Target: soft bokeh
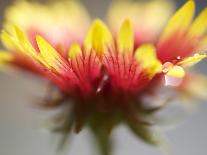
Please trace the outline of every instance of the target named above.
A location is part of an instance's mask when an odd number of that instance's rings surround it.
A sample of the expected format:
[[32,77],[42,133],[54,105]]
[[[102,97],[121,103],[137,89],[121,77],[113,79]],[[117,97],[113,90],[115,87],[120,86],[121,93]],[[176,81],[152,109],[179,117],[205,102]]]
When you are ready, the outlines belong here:
[[[36,109],[31,103],[35,100],[37,96],[41,96],[46,93],[45,83],[25,74],[9,74],[0,72],[0,148],[0,154],[5,155],[51,155],[56,154],[56,149],[57,137],[53,137],[48,133],[41,129],[43,117],[44,119],[48,116],[49,112],[42,110]],[[184,114],[180,116],[184,121],[177,126],[177,121],[176,121],[170,125],[164,125],[163,129],[169,139],[171,146],[170,154],[175,155],[196,155],[194,154],[202,155],[207,153],[206,142],[207,144],[207,136],[206,132],[207,128],[206,122],[207,112],[207,105],[201,101],[200,102],[193,113],[189,114],[184,111],[186,110],[178,111],[176,107],[171,107],[171,110],[166,110],[165,113],[172,117],[176,114]],[[136,139],[125,127],[121,126],[114,131],[114,135],[116,142],[114,155],[131,155],[135,154],[150,155],[148,154],[157,155],[161,154],[160,150],[149,146]],[[89,138],[89,133],[87,130],[83,130],[79,135],[71,135],[75,137],[68,148],[66,154],[71,155],[87,155],[96,154],[93,152],[93,146],[88,142]],[[93,18],[94,17],[100,17],[104,18],[105,12],[107,10],[108,6],[111,1],[107,0],[81,0],[87,7]],[[207,74],[206,61],[205,61],[196,66],[195,70]],[[2,14],[6,5],[10,4],[10,0],[1,0],[0,3],[1,17],[0,15],[1,22],[3,16]],[[198,9],[200,9],[207,4],[205,1],[197,1]],[[175,130],[164,130],[175,126],[176,126]],[[177,3],[178,6],[183,4],[184,0]]]

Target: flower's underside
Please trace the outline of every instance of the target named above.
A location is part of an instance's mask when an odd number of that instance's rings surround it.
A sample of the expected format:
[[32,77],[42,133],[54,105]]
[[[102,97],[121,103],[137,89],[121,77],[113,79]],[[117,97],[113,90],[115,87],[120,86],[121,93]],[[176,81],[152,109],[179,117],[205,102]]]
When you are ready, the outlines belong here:
[[[137,111],[143,111],[142,98],[147,95],[154,93],[156,89],[164,85],[162,80],[165,80],[165,85],[178,86],[185,85],[181,82],[186,79],[185,68],[193,65],[206,58],[206,54],[197,52],[205,51],[207,43],[207,9],[205,9],[193,20],[195,5],[194,0],[189,0],[183,7],[179,9],[169,21],[163,32],[158,36],[158,27],[147,40],[142,34],[147,34],[146,31],[139,33],[139,21],[136,25],[134,18],[120,19],[121,24],[120,28],[112,28],[116,35],[111,33],[110,29],[99,19],[94,20],[84,38],[79,37],[85,30],[86,26],[79,25],[80,21],[74,23],[62,21],[65,17],[64,6],[59,4],[52,9],[57,11],[48,16],[44,9],[39,10],[39,6],[37,7],[41,14],[45,14],[49,17],[57,14],[57,18],[63,15],[55,26],[54,21],[50,17],[48,24],[45,20],[41,25],[37,24],[32,26],[27,23],[27,18],[19,21],[20,11],[14,19],[8,15],[4,30],[1,35],[2,43],[9,52],[3,51],[0,54],[0,64],[4,65],[8,65],[32,72],[51,81],[59,89],[63,96],[63,100],[57,101],[49,101],[58,106],[65,100],[70,100],[73,102],[76,127],[77,132],[83,124],[85,119],[91,115],[96,117],[100,117],[96,123],[101,127],[106,126],[108,131],[117,121],[117,114],[124,113],[124,117],[132,128],[134,128],[133,123],[141,121],[137,117]],[[77,12],[80,8],[72,3],[75,9],[77,19],[87,18]],[[22,3],[20,8],[28,7],[26,3]],[[151,6],[155,9],[160,6],[157,3]],[[110,25],[114,14],[112,10],[112,15],[110,18]],[[164,3],[168,9],[170,8],[169,4]],[[56,7],[63,9],[60,13]],[[11,8],[11,14],[16,11]],[[31,10],[30,15],[35,13]],[[54,32],[55,29],[55,34],[49,34]],[[93,121],[91,126],[94,127]],[[65,26],[64,30],[61,26]]]

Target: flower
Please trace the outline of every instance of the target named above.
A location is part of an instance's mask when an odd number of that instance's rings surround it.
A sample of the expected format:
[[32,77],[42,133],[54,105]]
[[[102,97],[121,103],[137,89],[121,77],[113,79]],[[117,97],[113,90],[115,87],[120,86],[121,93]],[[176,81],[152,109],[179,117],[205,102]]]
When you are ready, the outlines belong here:
[[[153,105],[148,107],[143,98],[155,96],[157,90],[168,85],[174,86],[177,88],[185,88],[183,82],[187,75],[185,68],[193,65],[206,58],[207,54],[199,54],[198,51],[205,49],[206,43],[207,11],[205,8],[196,19],[192,22],[194,12],[195,4],[194,0],[189,0],[180,8],[170,20],[159,38],[152,32],[149,40],[137,40],[137,26],[134,19],[126,18],[122,23],[118,31],[114,35],[110,30],[99,18],[93,21],[83,41],[73,39],[74,34],[71,38],[72,42],[67,40],[67,37],[56,37],[54,43],[51,39],[49,28],[53,29],[50,24],[46,25],[46,29],[38,25],[34,27],[42,32],[32,36],[32,40],[28,31],[31,27],[26,24],[23,27],[23,31],[17,26],[11,26],[9,23],[14,23],[11,18],[1,35],[2,41],[7,50],[12,52],[0,52],[0,64],[8,64],[32,72],[39,76],[49,80],[53,85],[59,89],[60,96],[57,97],[51,96],[51,99],[45,101],[44,106],[52,107],[61,105],[65,102],[71,106],[70,115],[62,126],[69,132],[73,126],[78,133],[86,124],[91,129],[100,144],[103,154],[109,154],[110,144],[108,135],[116,124],[126,123],[133,132],[145,141],[151,144],[157,145],[161,145],[160,139],[150,130],[153,123],[146,118],[162,108],[163,104],[159,106]],[[64,50],[58,48],[56,43],[63,43]],[[60,36],[65,35],[61,30]],[[71,30],[67,27],[65,32]],[[44,36],[44,30],[48,34]],[[165,86],[162,81],[165,78]],[[60,16],[63,15],[61,10]],[[64,44],[65,40],[68,44]]]
[[[158,40],[156,45],[157,49],[157,55],[160,61],[164,63],[164,67],[168,66],[167,68],[175,65],[177,72],[179,69],[180,75],[177,75],[178,78],[183,78],[185,74],[180,67],[186,67],[191,66],[197,63],[203,59],[206,58],[206,54],[198,54],[199,51],[205,50],[206,46],[206,31],[207,23],[205,19],[207,16],[207,11],[206,7],[193,22],[193,18],[195,10],[195,4],[193,0],[190,0],[181,8],[177,12],[169,21],[163,32]],[[172,85],[178,85],[182,82],[176,78],[171,78],[170,76],[166,76],[166,83]],[[168,75],[172,73],[173,72],[169,72]],[[178,63],[179,67],[176,67]]]
[[158,59],[156,58],[155,47],[151,44],[144,44],[134,51],[134,42],[132,25],[128,19],[124,21],[116,40],[114,40],[111,33],[105,24],[100,20],[95,20],[92,24],[86,37],[83,46],[77,43],[74,43],[70,46],[67,57],[63,56],[58,52],[44,39],[39,34],[36,38],[38,49],[37,51],[32,45],[24,32],[17,27],[15,29],[15,36],[4,31],[2,34],[3,43],[6,45],[10,44],[10,48],[12,47],[15,51],[19,51],[25,54],[28,58],[33,60],[44,73],[41,73],[54,82],[64,92],[70,94],[92,96],[96,95],[105,89],[105,83],[109,87],[107,91],[113,97],[113,93],[122,93],[137,94],[156,74],[161,72],[162,66]]
[[[182,59],[184,59],[206,47],[206,27],[207,23],[205,19],[207,15],[207,9],[204,9],[198,16],[193,22],[193,20],[195,9],[195,4],[193,0],[189,0],[170,20],[164,30],[157,44],[157,52],[159,59],[163,62],[170,61],[174,61]],[[198,59],[197,55],[196,56]]]

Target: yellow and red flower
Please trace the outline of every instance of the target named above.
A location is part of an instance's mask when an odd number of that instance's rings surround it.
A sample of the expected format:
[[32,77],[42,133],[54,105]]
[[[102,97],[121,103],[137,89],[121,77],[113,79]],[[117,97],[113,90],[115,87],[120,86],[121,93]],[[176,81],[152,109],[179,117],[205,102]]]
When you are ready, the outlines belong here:
[[[184,68],[191,66],[206,58],[207,54],[199,54],[200,50],[205,49],[207,41],[207,9],[204,9],[196,19],[192,22],[195,6],[194,0],[189,0],[175,14],[169,21],[166,27],[159,37],[157,36],[160,26],[157,26],[148,37],[140,35],[146,35],[148,31],[142,31],[138,32],[139,27],[136,23],[136,18],[131,19],[131,15],[122,22],[119,28],[112,28],[116,35],[113,35],[106,25],[101,20],[97,19],[93,21],[84,39],[78,36],[84,34],[86,26],[78,25],[82,22],[77,18],[78,23],[74,24],[62,22],[63,17],[65,20],[65,8],[60,13],[58,10],[66,7],[64,2],[62,5],[58,3],[48,7],[54,9],[52,15],[44,10],[37,9],[40,14],[44,14],[52,20],[47,22],[42,19],[43,23],[32,26],[27,24],[27,18],[20,21],[16,18],[8,17],[5,28],[1,35],[2,41],[7,50],[12,52],[0,52],[0,64],[8,64],[32,72],[51,81],[60,91],[62,95],[62,99],[58,102],[52,101],[55,105],[59,105],[66,101],[71,101],[73,108],[72,113],[73,123],[77,132],[86,124],[97,134],[102,134],[110,131],[112,127],[120,122],[127,122],[131,129],[146,141],[152,144],[156,144],[157,140],[152,137],[143,124],[151,124],[142,120],[136,113],[152,114],[150,113],[155,110],[146,108],[142,99],[164,85],[161,81],[165,78],[165,85],[178,86],[182,86],[182,82],[186,75]],[[71,2],[72,6],[77,14],[75,17],[85,18],[82,13],[76,11],[81,9]],[[61,21],[59,26],[54,24],[59,15]],[[19,7],[27,7],[28,3],[23,3]],[[31,10],[31,14],[35,16],[34,11]],[[122,21],[122,17],[116,21],[118,22]],[[20,26],[13,26],[10,24],[17,24]],[[156,2],[155,8],[159,8]],[[170,4],[163,2],[167,6]],[[22,32],[21,28],[25,29]],[[77,31],[77,37],[75,32]]]

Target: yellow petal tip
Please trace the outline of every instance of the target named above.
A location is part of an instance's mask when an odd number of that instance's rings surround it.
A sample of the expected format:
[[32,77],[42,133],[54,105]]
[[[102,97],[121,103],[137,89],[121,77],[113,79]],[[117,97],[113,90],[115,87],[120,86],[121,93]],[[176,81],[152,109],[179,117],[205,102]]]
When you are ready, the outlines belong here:
[[11,53],[4,51],[0,51],[0,64],[4,64],[13,60],[13,55]]
[[103,54],[106,48],[111,45],[113,39],[112,38],[111,32],[109,31],[107,27],[101,20],[97,19],[92,23],[92,24],[86,37],[84,44],[87,52],[88,51],[94,50],[100,58]]
[[180,66],[174,66],[168,71],[167,75],[170,76],[178,78],[183,78],[185,76],[185,72],[183,68]]
[[207,57],[207,54],[194,54],[194,56],[190,57],[187,58],[178,63],[178,64],[183,66],[184,67],[189,67],[194,65],[198,63]]
[[176,33],[181,32],[181,33],[187,29],[191,23],[194,16],[195,10],[195,4],[194,0],[188,0],[171,18],[168,23],[161,37],[161,41],[165,40],[167,38],[172,34]]
[[156,54],[156,50],[154,46],[155,45],[149,44],[145,44],[141,45],[136,51],[135,54],[135,58],[138,63],[142,66],[142,68],[146,69],[146,70],[151,76],[152,77],[157,73],[161,72],[162,68],[162,66],[161,62],[157,59]]
[[70,59],[74,59],[78,57],[82,52],[80,45],[76,43],[72,44],[69,50],[68,57]]
[[128,52],[132,52],[134,45],[134,34],[131,22],[129,19],[126,19],[122,24],[120,30],[118,34],[117,40],[117,44],[119,52],[123,53],[125,52],[130,53]]

